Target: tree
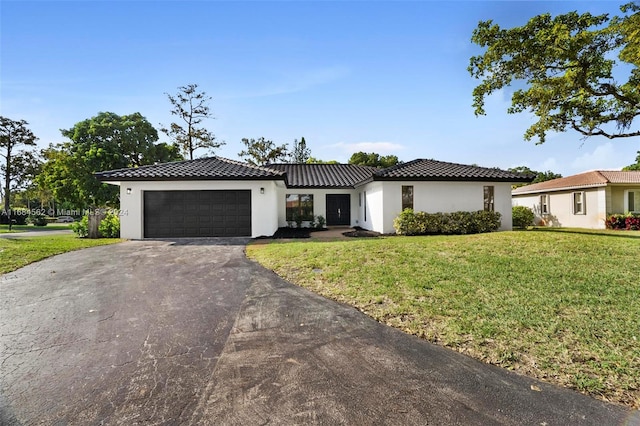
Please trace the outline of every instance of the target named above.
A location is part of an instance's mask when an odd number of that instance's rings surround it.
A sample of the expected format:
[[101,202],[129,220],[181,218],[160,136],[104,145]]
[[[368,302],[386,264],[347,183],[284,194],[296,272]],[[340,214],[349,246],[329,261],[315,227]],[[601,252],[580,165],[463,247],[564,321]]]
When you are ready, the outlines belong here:
[[270,163],[278,161],[285,161],[287,156],[287,145],[276,146],[274,142],[270,140],[266,140],[263,136],[257,139],[251,139],[243,138],[242,142],[246,147],[246,149],[240,152],[238,156],[245,159],[248,163],[261,166]]
[[176,145],[156,144],[158,137],[156,129],[139,113],[120,116],[111,112],[101,112],[95,117],[76,123],[73,128],[60,132],[71,141],[49,146],[41,152],[46,161],[38,178],[39,187],[51,190],[56,200],[68,202],[77,207],[113,205],[118,203],[118,188],[98,181],[93,174],[100,171],[133,167],[183,159]]
[[316,157],[309,157],[305,163],[308,164],[340,164],[339,161],[335,160],[327,160],[327,161],[315,158]]
[[[544,172],[535,171],[525,166],[518,166],[520,167],[509,168],[508,170],[512,172],[531,175],[535,177],[531,184],[538,183],[559,178],[563,176],[548,170]],[[518,184],[512,185],[512,188],[516,188],[522,186],[530,184],[528,183]]]
[[[585,137],[602,136],[612,139],[625,137],[640,136],[640,130],[634,120],[640,113],[640,44],[638,30],[640,26],[640,4],[630,3],[621,7],[623,13],[636,13],[610,18],[607,14],[594,16],[589,13],[580,14],[572,12],[552,18],[549,13],[531,18],[526,25],[504,30],[491,21],[481,21],[473,32],[472,41],[487,50],[481,55],[471,57],[468,70],[473,77],[482,81],[473,91],[475,115],[484,115],[485,97],[515,83],[524,83],[526,88],[515,90],[511,98],[512,104],[506,111],[511,114],[529,111],[537,115],[537,121],[523,134],[526,141],[536,137],[539,143],[545,143],[547,132],[562,132],[573,129]],[[614,76],[614,70],[622,72],[631,65],[628,81],[619,84]],[[616,69],[615,54],[624,64]]]
[[24,120],[17,121],[1,116],[0,117],[0,156],[2,159],[2,164],[0,164],[0,171],[3,175],[4,211],[8,215],[10,227],[11,225],[10,214],[10,204],[11,192],[13,188],[12,183],[22,186],[29,177],[29,168],[33,165],[35,156],[30,152],[21,148],[36,146],[37,138],[28,127],[28,123]]
[[348,162],[349,164],[353,164],[369,166],[381,168],[387,168],[400,163],[397,156],[393,155],[381,156],[379,154],[375,153],[355,152],[350,158]]
[[203,120],[213,118],[208,103],[212,98],[206,95],[204,91],[199,92],[197,83],[179,87],[179,92],[174,96],[165,92],[172,106],[171,114],[177,116],[183,124],[179,124],[174,122],[170,124],[169,128],[162,127],[161,131],[169,136],[181,148],[184,155],[191,159],[195,150],[203,148],[207,149],[212,152],[216,149],[224,145],[224,142],[218,142],[213,133],[207,130],[203,127],[198,127]]
[[632,164],[623,168],[624,171],[640,171],[640,151],[637,152],[636,163],[634,164]]
[[311,152],[309,148],[307,148],[306,142],[303,136],[299,142],[296,138],[294,142],[293,148],[290,155],[290,163],[306,163],[311,157]]

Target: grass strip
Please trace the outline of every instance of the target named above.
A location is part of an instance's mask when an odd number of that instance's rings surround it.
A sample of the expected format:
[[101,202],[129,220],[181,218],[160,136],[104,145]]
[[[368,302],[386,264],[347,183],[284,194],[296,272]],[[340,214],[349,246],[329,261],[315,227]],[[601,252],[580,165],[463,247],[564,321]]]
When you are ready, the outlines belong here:
[[246,249],[249,256],[288,280],[330,298],[350,304],[379,321],[493,364],[533,377],[574,389],[601,399],[640,409],[640,232],[572,230],[546,230],[541,230],[458,236],[394,237],[326,242],[298,241],[251,245]]
[[72,234],[56,234],[58,235],[27,237],[29,236],[14,238],[0,238],[0,274],[6,273],[51,256],[71,251],[94,246],[118,243],[123,240],[118,239],[81,239]]

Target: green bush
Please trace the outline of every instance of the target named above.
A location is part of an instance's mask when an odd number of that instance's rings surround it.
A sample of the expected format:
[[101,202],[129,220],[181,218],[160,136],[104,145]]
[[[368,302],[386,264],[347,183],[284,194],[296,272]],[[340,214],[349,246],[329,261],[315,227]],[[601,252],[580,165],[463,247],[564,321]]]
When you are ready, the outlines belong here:
[[528,207],[524,206],[514,206],[512,209],[512,221],[513,227],[519,228],[523,229],[534,224],[534,213],[532,209]]
[[316,218],[316,225],[317,229],[323,229],[325,226],[326,222],[325,218],[321,215],[318,215]]
[[449,213],[437,213],[431,214],[423,212],[415,212],[411,209],[405,209],[394,221],[394,227],[398,235],[418,235],[441,234],[449,235],[483,233],[496,231],[500,226],[500,220],[501,216],[499,212],[478,211],[472,212],[461,211]]
[[111,213],[107,213],[100,223],[98,229],[100,236],[106,238],[119,238],[120,234],[120,223],[119,216],[115,214]]
[[71,228],[73,231],[78,237],[85,238],[88,236],[88,215],[84,215],[80,221],[73,222],[71,225]]
[[29,221],[35,226],[46,226],[47,224],[46,216],[42,215],[33,215],[29,216]]
[[[119,238],[120,232],[120,221],[118,215],[111,213],[107,213],[100,222],[98,229],[99,236],[103,238]],[[71,224],[71,228],[78,237],[84,238],[88,237],[89,231],[89,219],[88,215],[84,215],[80,221],[74,222]]]

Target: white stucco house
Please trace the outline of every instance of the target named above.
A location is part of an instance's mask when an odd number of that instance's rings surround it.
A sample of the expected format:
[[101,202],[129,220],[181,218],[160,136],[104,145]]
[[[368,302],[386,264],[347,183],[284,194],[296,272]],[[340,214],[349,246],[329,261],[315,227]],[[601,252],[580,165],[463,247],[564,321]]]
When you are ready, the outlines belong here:
[[274,164],[261,167],[219,157],[200,159],[101,172],[95,175],[103,182],[120,186],[121,236],[127,239],[228,236],[269,236],[298,218],[306,224],[315,216],[324,215],[327,226],[355,226],[383,233],[394,233],[393,220],[405,208],[432,213],[439,212],[490,210],[500,212],[502,216],[501,230],[511,230],[511,184],[529,182],[533,177],[498,169],[419,159],[384,169],[348,164]]
[[566,177],[524,186],[512,190],[513,205],[530,207],[535,213],[535,224],[545,226],[574,227],[584,228],[605,229],[605,218],[610,214],[631,212],[640,214],[640,171],[616,171],[596,170]]

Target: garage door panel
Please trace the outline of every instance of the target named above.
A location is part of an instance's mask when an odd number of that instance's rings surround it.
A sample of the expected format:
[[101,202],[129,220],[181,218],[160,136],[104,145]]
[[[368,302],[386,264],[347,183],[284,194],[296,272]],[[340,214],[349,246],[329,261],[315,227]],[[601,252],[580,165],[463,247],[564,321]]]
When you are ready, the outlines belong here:
[[144,196],[144,237],[149,238],[239,236],[251,236],[251,190],[205,190],[203,191],[145,191]]

